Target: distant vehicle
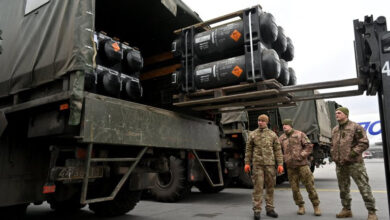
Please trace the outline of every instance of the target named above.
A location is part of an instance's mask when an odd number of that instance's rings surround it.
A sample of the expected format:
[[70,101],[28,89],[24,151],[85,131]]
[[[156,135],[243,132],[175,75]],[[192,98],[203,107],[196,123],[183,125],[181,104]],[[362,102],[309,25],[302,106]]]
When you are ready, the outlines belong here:
[[370,146],[368,150],[372,153],[374,159],[375,158],[383,158],[383,148],[382,143],[370,143]]
[[372,159],[373,157],[373,153],[372,155],[371,151],[367,150],[365,151],[364,151],[362,156],[363,156],[364,159]]

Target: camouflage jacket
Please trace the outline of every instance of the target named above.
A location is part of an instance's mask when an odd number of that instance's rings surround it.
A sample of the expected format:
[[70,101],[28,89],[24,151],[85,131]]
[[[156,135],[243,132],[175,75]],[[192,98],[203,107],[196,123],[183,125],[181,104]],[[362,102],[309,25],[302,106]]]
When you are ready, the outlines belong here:
[[313,146],[308,138],[305,133],[297,130],[292,130],[291,134],[288,135],[284,134],[279,137],[279,140],[281,144],[283,152],[284,161],[288,167],[294,168],[305,165],[310,165],[308,158],[312,151]]
[[[367,150],[369,145],[366,133],[362,126],[356,123],[348,120],[345,124],[341,125],[337,125],[332,131],[332,143],[331,154],[332,158],[336,163],[341,165],[346,164],[350,164],[363,161],[362,156],[363,151]],[[351,153],[352,150],[354,153]],[[355,156],[351,155],[355,154]]]
[[276,134],[271,130],[267,128],[263,129],[258,129],[250,132],[246,147],[245,160],[245,164],[268,165],[283,165],[283,157],[281,149],[280,143]]

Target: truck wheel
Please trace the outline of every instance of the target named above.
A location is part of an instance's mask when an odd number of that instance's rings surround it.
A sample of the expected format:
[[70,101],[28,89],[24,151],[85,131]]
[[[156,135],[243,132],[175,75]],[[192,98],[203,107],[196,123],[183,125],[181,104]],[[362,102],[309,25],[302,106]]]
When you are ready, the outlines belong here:
[[122,187],[122,188],[118,193],[114,199],[114,200],[95,203],[93,203],[89,204],[89,209],[93,211],[96,215],[106,217],[110,217],[122,215],[128,212],[134,208],[139,201],[141,196],[142,191],[131,191],[127,189]]
[[25,217],[28,204],[19,204],[21,205],[17,205],[5,207],[0,207],[0,219],[15,220],[23,220]]
[[183,164],[183,161],[172,156],[171,155],[169,163],[170,171],[168,172],[159,174],[154,187],[150,191],[152,195],[157,201],[164,202],[175,202],[184,199],[190,193],[191,187],[187,180],[186,175],[186,170]]
[[286,173],[285,173],[281,175],[276,177],[276,183],[277,185],[281,184],[287,180],[288,178]]
[[199,192],[206,193],[218,193],[224,189],[225,187],[223,186],[213,187],[210,185],[208,181],[201,181],[203,182],[199,182],[194,185],[201,191]]
[[240,184],[242,186],[246,188],[253,188],[253,183],[250,175],[246,173],[245,173],[243,168],[239,168],[239,172],[238,181]]

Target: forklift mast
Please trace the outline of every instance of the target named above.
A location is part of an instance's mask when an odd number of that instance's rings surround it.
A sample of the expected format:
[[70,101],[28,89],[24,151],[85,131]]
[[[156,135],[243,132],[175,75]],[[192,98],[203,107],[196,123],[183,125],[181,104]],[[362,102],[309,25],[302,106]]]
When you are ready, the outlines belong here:
[[[364,21],[354,20],[355,44],[355,53],[357,73],[360,81],[358,89],[365,90],[367,95],[378,95],[378,99],[382,132],[382,136],[385,170],[388,200],[390,197],[390,184],[389,180],[390,176],[389,172],[390,168],[389,160],[390,156],[389,145],[390,147],[390,31],[387,30],[386,19],[385,17],[381,16],[374,20],[372,16],[365,16]],[[390,202],[388,202],[389,209],[390,211]]]

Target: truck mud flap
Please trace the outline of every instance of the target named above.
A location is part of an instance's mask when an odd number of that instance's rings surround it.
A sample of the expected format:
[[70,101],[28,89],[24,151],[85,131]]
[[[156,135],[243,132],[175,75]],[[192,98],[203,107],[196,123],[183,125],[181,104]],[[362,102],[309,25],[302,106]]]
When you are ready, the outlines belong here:
[[[82,188],[81,197],[80,203],[83,204],[101,202],[106,201],[113,200],[128,178],[146,151],[147,151],[148,147],[145,147],[141,149],[136,158],[92,158],[92,155],[93,145],[91,142],[88,146],[87,159],[85,174],[84,176]],[[129,169],[120,180],[114,189],[110,196],[106,197],[87,199],[88,184],[89,182],[90,176],[86,174],[90,174],[91,164],[93,162],[132,162],[132,163],[129,168]]]

